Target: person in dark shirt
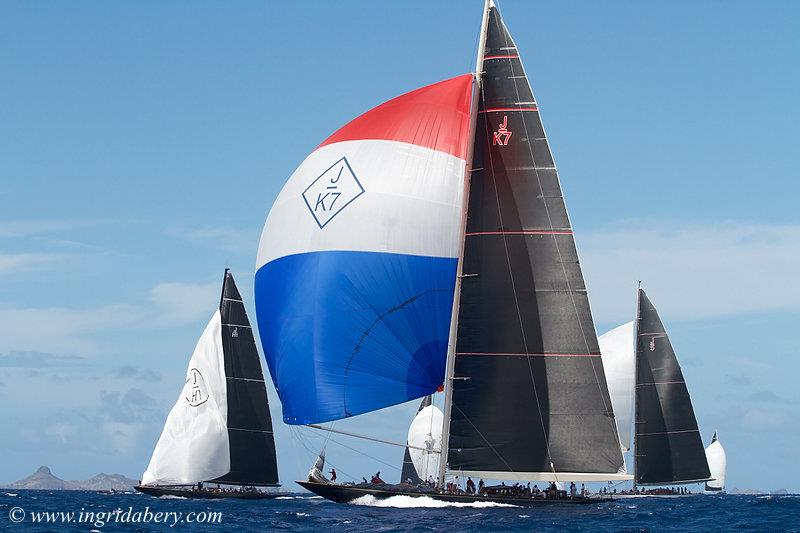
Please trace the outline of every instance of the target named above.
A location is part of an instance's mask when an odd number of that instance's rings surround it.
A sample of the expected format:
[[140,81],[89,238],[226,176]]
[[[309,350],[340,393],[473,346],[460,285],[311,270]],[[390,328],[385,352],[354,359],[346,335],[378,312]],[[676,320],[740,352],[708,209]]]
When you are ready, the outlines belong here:
[[470,494],[475,494],[475,486],[474,481],[470,478],[472,477],[468,477],[466,484],[467,493]]
[[336,468],[331,468],[333,469],[329,472],[331,475],[331,480],[332,482],[336,482],[337,476],[335,469]]

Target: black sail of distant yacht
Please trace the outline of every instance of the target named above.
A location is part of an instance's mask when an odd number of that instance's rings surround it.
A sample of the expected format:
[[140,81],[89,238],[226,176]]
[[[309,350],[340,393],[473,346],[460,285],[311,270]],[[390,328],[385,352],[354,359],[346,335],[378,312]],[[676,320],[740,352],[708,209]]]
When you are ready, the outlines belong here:
[[494,479],[563,480],[598,480],[627,479],[584,280],[557,172],[535,100],[516,47],[495,5],[490,4],[483,62],[483,79],[478,108],[466,227],[448,437],[447,471]]
[[638,308],[636,348],[635,432],[634,437],[635,467],[635,482],[642,485],[700,482],[710,479],[710,472],[692,404],[682,371],[665,329],[655,308],[641,287],[638,294]]
[[212,481],[224,483],[267,486],[278,484],[276,453],[270,412],[263,372],[252,329],[240,294],[231,273],[226,269],[220,304],[228,409],[228,432],[230,451],[230,472]]
[[[408,448],[405,449],[401,475],[401,483],[410,480],[413,485],[417,485],[422,482],[413,464]],[[424,397],[419,406],[417,413],[421,411],[432,404],[432,396],[430,395]]]

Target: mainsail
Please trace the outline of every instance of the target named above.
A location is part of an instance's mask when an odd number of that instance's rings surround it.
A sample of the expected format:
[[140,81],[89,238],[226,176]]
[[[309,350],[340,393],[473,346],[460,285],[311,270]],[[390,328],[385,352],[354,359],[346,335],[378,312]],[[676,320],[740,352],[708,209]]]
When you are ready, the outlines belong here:
[[479,100],[465,238],[452,391],[447,467],[451,472],[494,479],[563,480],[600,480],[627,479],[596,334],[570,223],[555,166],[536,103],[516,47],[495,6],[490,4],[483,54],[483,81]]
[[710,474],[690,397],[679,363],[657,311],[641,287],[638,293],[638,308],[636,350],[635,437],[634,443],[636,483],[644,485],[700,482],[710,479]]
[[464,176],[468,149],[473,75],[464,75],[418,89],[380,105],[344,126],[315,149],[291,176],[273,204],[266,221],[259,246],[255,287],[259,332],[271,374],[282,403],[284,421],[289,424],[305,424],[335,420],[367,412],[431,394],[443,383],[460,238]]
[[[410,480],[412,484],[416,485],[423,481],[418,474],[411,459],[408,448],[405,448],[404,457],[401,472],[401,477],[400,481],[403,482]],[[432,396],[428,395],[423,398],[417,411],[417,415],[425,408],[432,404]],[[434,472],[434,477],[438,475],[438,472]]]
[[188,366],[185,383],[177,402],[171,410],[142,481],[146,485],[170,485],[193,484],[203,481],[266,486],[278,484],[276,457],[268,402],[260,360],[241,297],[231,274],[226,269],[220,304],[200,338]]
[[602,356],[603,365],[616,421],[622,452],[630,451],[632,433],[634,408],[635,372],[635,322],[631,321],[616,328],[600,336],[598,340]]
[[710,445],[705,450],[706,458],[709,466],[710,474],[713,479],[706,482],[705,487],[706,491],[716,492],[723,491],[725,487],[726,475],[726,454],[718,438],[717,432],[715,431]]

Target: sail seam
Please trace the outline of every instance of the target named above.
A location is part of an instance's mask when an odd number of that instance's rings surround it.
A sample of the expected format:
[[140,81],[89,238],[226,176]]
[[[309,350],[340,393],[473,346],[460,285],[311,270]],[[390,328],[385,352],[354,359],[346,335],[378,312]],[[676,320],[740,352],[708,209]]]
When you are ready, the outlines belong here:
[[243,303],[243,300],[239,299],[235,299],[223,297],[222,300],[225,301],[229,301]]
[[492,352],[457,352],[456,356],[510,356],[533,357],[601,357],[601,354],[575,354],[553,353],[514,353]]
[[236,377],[226,376],[226,379],[231,380],[235,380],[246,381],[264,383],[266,382],[262,379],[258,379],[248,378]]
[[260,433],[273,434],[273,431],[263,430],[257,430],[242,428],[235,428],[229,427],[228,430],[242,431],[256,433]]
[[692,433],[699,432],[699,427],[694,429],[673,431],[659,432],[639,433],[639,436],[666,435],[671,434]]
[[248,325],[230,324],[220,324],[223,326],[234,327],[238,327],[252,329],[252,326]]
[[528,231],[524,230],[522,231],[497,231],[475,232],[466,233],[465,236],[476,236],[499,235],[570,235],[574,234],[570,231],[535,230]]

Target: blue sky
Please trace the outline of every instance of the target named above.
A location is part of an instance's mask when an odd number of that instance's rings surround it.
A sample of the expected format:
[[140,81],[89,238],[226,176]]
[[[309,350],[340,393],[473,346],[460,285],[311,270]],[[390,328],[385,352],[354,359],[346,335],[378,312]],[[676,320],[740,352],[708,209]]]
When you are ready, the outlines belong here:
[[[321,140],[356,115],[395,95],[472,69],[482,2],[427,2],[163,2],[1,3],[0,14],[0,419],[0,483],[16,479],[47,463],[62,477],[75,479],[111,470],[139,478],[183,379],[186,362],[217,300],[223,268],[230,266],[250,305],[257,240],[269,206],[288,175]],[[798,66],[800,5],[794,2],[529,2],[506,0],[499,4],[523,57],[550,137],[577,238],[599,334],[632,317],[635,281],[641,278],[666,323],[683,365],[705,441],[717,428],[728,453],[730,487],[799,488],[800,469],[791,452],[800,448],[799,348],[794,333],[800,314],[800,218],[797,213]],[[357,478],[378,469],[393,479],[403,451],[341,439],[336,440],[370,454],[367,459],[337,444],[329,444],[329,460]],[[285,484],[305,474],[319,445],[316,434],[277,425],[280,471]],[[402,441],[416,406],[407,405],[348,421],[344,426]],[[279,404],[271,390],[273,416],[279,420]]]

